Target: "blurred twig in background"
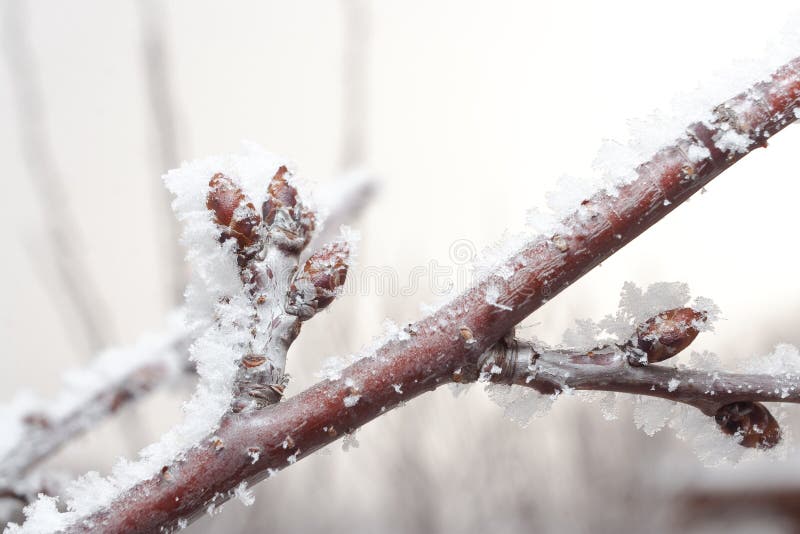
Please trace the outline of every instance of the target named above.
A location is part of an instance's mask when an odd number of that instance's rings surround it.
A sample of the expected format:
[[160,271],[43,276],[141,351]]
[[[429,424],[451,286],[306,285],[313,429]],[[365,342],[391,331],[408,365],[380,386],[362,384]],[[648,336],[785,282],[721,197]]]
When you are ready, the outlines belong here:
[[18,121],[19,133],[25,163],[43,214],[42,219],[46,234],[46,246],[51,252],[51,259],[58,276],[57,289],[69,303],[63,307],[71,312],[58,315],[71,323],[67,329],[70,333],[78,329],[84,343],[81,352],[91,354],[108,345],[113,339],[108,318],[108,309],[81,252],[83,241],[79,225],[71,210],[63,176],[56,163],[52,144],[47,131],[41,84],[30,40],[29,29],[28,4],[21,0],[9,0],[5,3],[3,53],[9,70]]
[[370,42],[370,13],[369,4],[364,0],[341,0],[344,25],[343,29],[342,118],[342,131],[340,165],[344,170],[364,163],[366,152],[368,113],[367,89],[369,74],[368,66]]
[[[160,3],[153,0],[141,0],[136,3],[140,16],[141,39],[144,71],[151,113],[151,122],[153,129],[154,160],[153,169],[157,176],[179,164],[179,140],[176,111],[169,65],[169,52],[166,38],[164,9]],[[159,238],[164,251],[163,257],[167,267],[169,304],[176,305],[182,302],[186,279],[182,248],[174,245],[179,242],[179,228],[169,208],[171,198],[159,180],[153,180],[160,202],[164,208],[160,210],[163,220],[159,227]]]

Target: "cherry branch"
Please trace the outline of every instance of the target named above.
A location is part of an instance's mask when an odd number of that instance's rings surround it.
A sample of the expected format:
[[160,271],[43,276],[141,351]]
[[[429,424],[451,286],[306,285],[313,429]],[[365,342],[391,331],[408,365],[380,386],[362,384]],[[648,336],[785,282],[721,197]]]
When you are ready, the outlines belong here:
[[652,364],[675,356],[690,344],[698,334],[698,322],[706,320],[702,314],[688,308],[665,311],[639,326],[631,339],[620,345],[607,345],[588,351],[543,348],[533,343],[515,339],[501,340],[479,362],[479,381],[530,387],[543,394],[554,394],[572,390],[617,392],[655,397],[689,405],[712,417],[725,433],[736,436],[740,445],[747,447],[771,448],[779,442],[781,433],[778,423],[761,402],[800,403],[800,389],[795,375],[746,374],[669,367]]
[[[112,350],[97,358],[75,374],[86,377],[97,376],[97,380],[86,379],[81,381],[94,384],[93,392],[70,404],[68,409],[58,405],[58,414],[35,408],[21,409],[7,424],[22,428],[13,443],[0,453],[0,497],[11,497],[25,503],[40,493],[53,494],[54,482],[40,483],[40,477],[31,475],[31,471],[41,462],[54,454],[68,443],[152,392],[166,385],[175,383],[181,378],[195,375],[195,365],[188,360],[189,333],[182,326],[179,332],[173,329],[158,335],[159,339],[155,347],[142,348],[135,346]],[[376,190],[375,179],[366,174],[357,173],[336,180],[337,192],[329,192],[326,204],[328,213],[324,227],[312,237],[308,248],[318,250],[333,237],[333,229],[359,216],[373,198]],[[60,393],[59,398],[73,398],[69,387]],[[42,400],[39,404],[50,407],[53,403]],[[308,260],[304,252],[300,260]]]
[[637,169],[637,178],[614,193],[602,191],[583,201],[580,207],[562,222],[563,232],[531,241],[469,290],[429,316],[408,327],[401,336],[387,340],[374,354],[369,354],[342,371],[340,377],[320,383],[279,404],[247,414],[229,414],[222,419],[213,444],[203,442],[154,477],[144,480],[103,508],[72,523],[65,531],[144,532],[173,529],[195,518],[207,507],[226,501],[239,484],[258,482],[406,401],[450,381],[459,370],[479,364],[482,354],[529,314],[665,216],[694,193],[755,148],[766,146],[767,139],[795,120],[800,98],[800,57],[778,70],[771,78],[715,108],[713,121],[689,125],[685,135]]

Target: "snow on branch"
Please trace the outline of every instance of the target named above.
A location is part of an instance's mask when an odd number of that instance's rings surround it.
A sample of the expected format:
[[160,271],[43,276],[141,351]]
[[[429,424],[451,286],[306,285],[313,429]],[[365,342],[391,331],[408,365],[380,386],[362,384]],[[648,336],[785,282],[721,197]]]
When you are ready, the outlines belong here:
[[[295,209],[293,195],[280,183],[260,213],[250,208],[265,201],[258,195],[266,167],[279,171],[281,162],[255,165],[261,172],[247,172],[252,158],[199,161],[167,177],[177,196],[176,205],[190,223],[188,232],[200,290],[188,294],[196,309],[206,308],[195,320],[206,328],[192,349],[202,378],[197,394],[189,404],[189,415],[204,415],[197,426],[169,434],[155,450],[146,450],[140,468],[121,467],[113,479],[87,479],[73,487],[67,500],[68,512],[59,514],[52,500],[43,499],[26,509],[28,519],[23,527],[11,527],[8,532],[90,532],[148,532],[178,528],[230,498],[245,481],[250,486],[406,401],[456,379],[466,368],[479,366],[484,354],[528,315],[671,211],[719,174],[796,119],[800,100],[800,57],[778,70],[771,78],[715,108],[713,120],[689,125],[685,134],[636,169],[636,178],[584,198],[576,210],[561,221],[558,233],[534,238],[486,273],[477,284],[430,315],[390,337],[332,377],[291,398],[263,409],[250,403],[239,413],[232,413],[230,403],[242,360],[251,354],[264,356],[275,369],[282,368],[278,353],[261,350],[258,327],[252,332],[253,317],[271,317],[268,303],[265,315],[251,306],[263,287],[279,288],[277,297],[285,300],[288,276],[266,285],[241,269],[263,260],[251,246],[255,240],[276,236],[272,254],[287,256],[302,242],[303,211]],[[638,392],[647,379],[653,387],[660,367],[651,363],[686,344],[688,328],[673,341],[648,328],[657,326],[658,319],[644,330],[646,335],[624,349],[629,357],[615,359],[624,370],[614,384]],[[775,440],[770,421],[756,404],[713,412],[724,430],[741,430],[743,445],[754,427],[766,428],[755,444],[765,445]],[[181,177],[208,177],[222,171],[241,192],[231,191],[232,217],[218,215],[215,223],[204,208],[209,185]],[[680,384],[674,389],[710,414],[707,397]],[[254,222],[259,215],[269,224],[274,209],[278,230],[253,231]],[[659,320],[681,322],[680,316],[696,318],[693,311],[680,311]],[[729,395],[727,404],[770,399],[749,397],[741,401]],[[533,366],[560,360],[538,356]],[[320,294],[310,290],[302,302],[310,303]],[[647,347],[647,341],[657,341],[659,348]],[[276,309],[281,322],[290,320]],[[687,380],[703,377],[680,375]]]
[[[30,393],[19,393],[10,404],[0,407],[0,419],[5,432],[0,443],[0,495],[25,502],[35,499],[37,493],[53,494],[54,483],[51,479],[31,472],[37,464],[53,454],[70,441],[97,426],[105,419],[165,384],[173,383],[182,377],[195,374],[195,365],[187,359],[191,337],[184,324],[182,311],[171,312],[164,331],[146,335],[134,345],[104,351],[83,368],[71,371],[66,375],[64,387],[54,399],[39,398]],[[315,251],[317,244],[329,242],[333,235],[331,229],[354,219],[368,204],[376,190],[375,179],[364,171],[350,172],[335,180],[319,201],[326,218],[321,232],[315,233],[308,248]],[[321,291],[332,291],[330,284]]]
[[64,387],[54,399],[40,399],[29,393],[20,393],[7,405],[0,407],[0,426],[3,430],[0,446],[0,489],[25,501],[36,495],[29,492],[42,489],[37,485],[25,483],[24,478],[37,463],[50,455],[68,441],[92,427],[105,417],[116,412],[124,405],[145,394],[170,377],[180,374],[185,363],[185,331],[178,316],[172,314],[164,331],[143,336],[137,343],[130,347],[105,350],[84,368],[68,372],[64,378]]
[[141,451],[139,462],[121,461],[108,478],[91,472],[67,487],[69,512],[59,514],[52,498],[42,497],[27,510],[41,510],[23,528],[33,532],[60,530],[77,517],[88,514],[152,475],[168,476],[167,466],[201,443],[220,444],[214,433],[224,415],[256,412],[281,398],[287,377],[284,372],[287,350],[300,331],[300,324],[331,303],[344,282],[351,245],[344,239],[326,246],[311,255],[298,274],[299,258],[314,232],[315,211],[299,196],[293,175],[282,161],[254,146],[248,146],[243,154],[197,161],[167,175],[164,180],[177,197],[173,205],[179,217],[187,223],[184,238],[194,270],[187,294],[189,325],[198,337],[188,350],[200,376],[195,394],[184,406],[185,419],[154,444]]
[[479,381],[528,387],[546,395],[557,395],[564,392],[581,391],[607,391],[648,396],[686,404],[713,418],[724,433],[734,436],[738,444],[751,448],[772,448],[780,442],[781,432],[777,421],[762,403],[767,402],[800,403],[800,389],[797,385],[798,376],[790,371],[779,375],[767,374],[735,373],[658,365],[653,364],[674,357],[689,345],[698,334],[700,323],[705,321],[705,314],[690,308],[666,310],[638,326],[634,335],[623,343],[600,346],[592,350],[554,349],[515,339],[502,340],[480,360],[476,370]]

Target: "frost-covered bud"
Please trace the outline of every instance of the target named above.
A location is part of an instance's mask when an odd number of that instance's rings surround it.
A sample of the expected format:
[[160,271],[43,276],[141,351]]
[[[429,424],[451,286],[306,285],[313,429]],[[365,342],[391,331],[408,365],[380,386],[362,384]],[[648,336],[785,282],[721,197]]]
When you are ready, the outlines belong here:
[[269,184],[267,198],[262,206],[263,220],[267,226],[270,238],[277,246],[290,252],[297,253],[305,247],[310,239],[315,225],[314,213],[305,208],[299,200],[297,190],[287,182],[286,177],[288,172],[285,166],[281,166],[276,173]]
[[302,320],[306,320],[310,318],[318,311],[326,307],[335,299],[338,289],[344,285],[347,273],[350,248],[346,242],[339,241],[327,245],[313,254],[307,261],[302,270],[296,276],[291,286],[287,308],[287,312],[297,316]]
[[632,350],[629,359],[630,363],[636,365],[659,362],[673,357],[689,346],[699,333],[699,327],[707,318],[706,313],[696,311],[691,308],[680,308],[665,311],[639,325],[630,343]]
[[254,205],[247,201],[240,188],[228,177],[221,173],[217,173],[210,179],[206,207],[215,214],[216,222],[224,227],[221,236],[221,242],[234,237],[238,245],[237,252],[243,257],[250,257],[257,249],[256,245],[261,241],[258,228],[261,223],[261,219]]
[[726,405],[719,409],[715,416],[716,422],[724,433],[735,437],[740,445],[751,448],[769,449],[778,444],[781,438],[781,430],[776,420],[763,404],[756,402],[744,401]]

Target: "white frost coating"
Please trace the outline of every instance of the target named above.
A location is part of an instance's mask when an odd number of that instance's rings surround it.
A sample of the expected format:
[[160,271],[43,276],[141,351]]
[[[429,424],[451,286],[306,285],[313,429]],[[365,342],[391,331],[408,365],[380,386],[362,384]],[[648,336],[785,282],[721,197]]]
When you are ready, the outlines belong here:
[[741,371],[749,373],[753,373],[766,374],[783,377],[790,376],[800,376],[800,352],[797,347],[790,344],[781,343],[775,346],[774,350],[769,354],[765,356],[747,358],[741,365]]
[[501,304],[496,301],[500,295],[500,290],[495,286],[489,286],[486,290],[485,299],[487,303],[500,309],[505,310],[512,310],[512,308],[506,305]]
[[696,163],[701,161],[711,156],[711,152],[704,146],[694,144],[689,147],[687,152],[687,156],[691,162]]
[[718,371],[721,367],[721,360],[717,354],[707,351],[697,352],[699,351],[692,351],[689,360],[688,367],[692,369],[704,371]]
[[252,489],[248,488],[248,484],[246,481],[242,481],[234,490],[234,496],[245,506],[251,506],[255,501],[255,497],[253,493]]
[[[229,409],[232,399],[232,387],[239,359],[246,354],[248,335],[238,324],[245,324],[251,312],[250,302],[240,278],[235,256],[230,249],[234,240],[229,240],[222,246],[218,241],[220,231],[206,205],[210,178],[219,171],[232,178],[255,205],[260,206],[266,196],[267,182],[285,161],[247,142],[239,154],[216,156],[187,163],[163,176],[167,187],[175,196],[172,207],[185,226],[182,240],[187,249],[187,257],[193,267],[187,293],[187,323],[199,336],[190,349],[190,357],[196,364],[199,379],[195,394],[184,404],[184,419],[155,442],[140,451],[138,461],[120,460],[106,478],[91,472],[68,485],[64,493],[68,510],[60,515],[62,524],[66,525],[99,509],[136,484],[157,474],[162,466],[170,464],[215,431],[221,418]],[[10,525],[6,530],[7,534],[40,533],[53,531],[38,528],[38,510],[50,508],[35,503],[29,507],[28,519],[23,526]]]
[[753,142],[749,137],[731,129],[724,132],[714,139],[716,147],[723,151],[729,151],[742,153],[746,153]]
[[562,339],[562,346],[583,350],[589,350],[605,344],[627,340],[633,333],[637,325],[664,311],[689,305],[698,311],[706,311],[707,321],[698,321],[694,326],[700,331],[713,330],[713,323],[720,318],[720,310],[709,298],[697,297],[689,304],[690,294],[688,285],[680,282],[660,282],[652,284],[644,291],[632,282],[625,282],[622,289],[618,312],[613,315],[608,315],[598,322],[588,319],[575,320],[575,325],[565,332]]
[[677,389],[680,384],[680,380],[673,378],[669,380],[668,384],[668,388],[667,388],[669,392],[673,392]]
[[[786,22],[785,28],[765,50],[756,51],[752,58],[734,58],[726,68],[710,74],[693,87],[687,85],[686,93],[677,95],[643,118],[628,120],[629,133],[627,138],[605,141],[598,150],[593,175],[578,178],[567,176],[560,178],[556,190],[547,195],[547,209],[533,208],[528,213],[529,232],[501,243],[480,254],[476,261],[476,277],[494,272],[519,249],[520,242],[528,242],[539,236],[550,237],[564,232],[561,221],[574,212],[586,214],[589,209],[579,206],[581,201],[604,189],[614,196],[620,187],[636,178],[635,169],[661,149],[671,145],[678,139],[686,137],[686,128],[693,123],[712,120],[712,109],[733,96],[732,91],[748,88],[759,81],[766,80],[780,66],[794,58],[800,48],[800,34],[797,30],[800,20]],[[722,139],[717,140],[717,145],[739,150],[744,149],[746,137],[737,138],[735,132],[726,132]],[[695,163],[711,155],[705,147],[695,145],[689,147],[687,157]]]
[[[23,509],[26,519],[24,526],[26,532],[36,533],[55,532],[63,529],[66,525],[64,514],[60,513],[57,508],[58,499],[40,493],[37,500],[32,503]],[[5,532],[24,532],[19,527],[12,523],[6,528]]]
[[795,108],[793,111],[794,114],[796,118],[800,119],[800,108]]
[[168,315],[165,328],[159,332],[143,334],[132,346],[107,349],[103,351],[84,367],[68,371],[63,375],[63,386],[56,397],[47,399],[37,397],[27,390],[16,394],[9,404],[0,406],[0,455],[0,463],[14,462],[10,456],[19,445],[19,440],[23,438],[26,427],[22,419],[31,413],[39,414],[54,424],[80,410],[98,394],[107,389],[108,385],[120,382],[133,371],[149,364],[164,364],[169,372],[179,373],[184,355],[177,352],[177,346],[187,334],[181,312],[175,311]]
[[362,397],[359,395],[349,395],[345,397],[344,396],[343,402],[344,406],[348,408],[350,408],[356,405],[360,399]]
[[675,404],[674,402],[662,399],[644,396],[636,396],[633,415],[635,426],[645,432],[648,436],[652,436],[664,427],[671,418]]
[[316,375],[318,378],[328,380],[337,380],[341,378],[341,374],[344,369],[356,362],[363,359],[374,357],[377,349],[389,342],[398,340],[403,341],[410,338],[409,334],[405,329],[401,329],[396,323],[389,319],[385,319],[382,325],[383,333],[375,338],[357,353],[344,356],[335,356],[326,358],[323,362],[322,369]]
[[550,408],[559,394],[544,395],[524,386],[496,384],[490,383],[485,385],[485,390],[491,400],[504,409],[504,415],[524,428],[528,425],[533,418],[543,416]]
[[745,448],[737,444],[735,439],[722,433],[712,418],[705,415],[695,408],[684,405],[677,405],[675,409],[674,416],[670,423],[670,427],[674,429],[677,437],[687,442],[704,464],[708,466],[714,466],[728,464],[735,464],[743,460],[765,459],[776,460],[784,460],[792,449],[790,433],[786,429],[782,414],[771,409],[782,430],[782,438],[780,443],[771,449],[766,450]]

